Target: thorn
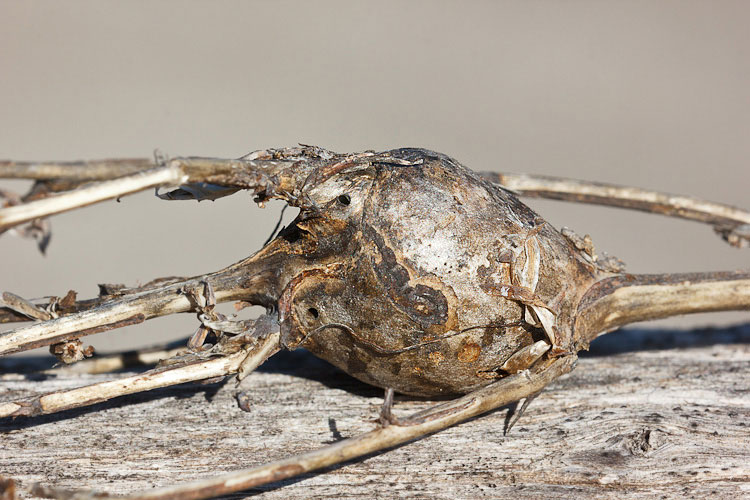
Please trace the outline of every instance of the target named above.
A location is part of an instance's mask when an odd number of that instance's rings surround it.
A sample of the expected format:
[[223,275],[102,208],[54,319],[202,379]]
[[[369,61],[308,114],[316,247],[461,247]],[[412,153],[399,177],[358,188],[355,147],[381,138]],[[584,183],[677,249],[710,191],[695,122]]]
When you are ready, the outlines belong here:
[[518,406],[518,402],[510,409],[504,430],[503,434],[507,435],[515,424],[521,417],[529,405],[541,392],[540,391],[529,396],[525,398],[519,410]]
[[377,421],[381,426],[386,427],[389,425],[400,425],[398,420],[392,413],[392,409],[394,401],[394,389],[389,387],[385,389],[385,394],[383,404],[382,404],[379,417]]

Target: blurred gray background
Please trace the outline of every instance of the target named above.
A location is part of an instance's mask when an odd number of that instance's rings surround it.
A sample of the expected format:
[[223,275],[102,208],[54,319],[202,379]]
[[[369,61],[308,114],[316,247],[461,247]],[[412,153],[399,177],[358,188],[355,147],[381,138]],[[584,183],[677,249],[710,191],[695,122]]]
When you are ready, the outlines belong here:
[[[342,151],[418,146],[445,152],[474,169],[547,174],[632,185],[696,196],[749,208],[750,154],[750,4],[743,1],[610,2],[606,1],[462,2],[201,2],[169,1],[108,2],[98,1],[0,2],[0,157],[19,160],[64,160],[151,155],[156,147],[167,154],[236,157],[254,149],[307,143]],[[213,202],[164,202],[146,193],[53,217],[53,239],[46,258],[39,255],[33,243],[5,234],[0,239],[0,288],[32,298],[76,289],[81,297],[95,296],[97,282],[139,284],[160,276],[198,274],[218,269],[257,251],[277,221],[279,203],[259,210],[245,193]],[[730,248],[703,225],[609,209],[528,200],[549,222],[591,234],[598,248],[623,258],[632,273],[750,269],[750,251]],[[102,352],[188,336],[198,323],[191,314],[87,338]],[[673,327],[748,322],[748,312],[669,319],[660,324]],[[21,190],[25,183],[0,181],[0,187]]]

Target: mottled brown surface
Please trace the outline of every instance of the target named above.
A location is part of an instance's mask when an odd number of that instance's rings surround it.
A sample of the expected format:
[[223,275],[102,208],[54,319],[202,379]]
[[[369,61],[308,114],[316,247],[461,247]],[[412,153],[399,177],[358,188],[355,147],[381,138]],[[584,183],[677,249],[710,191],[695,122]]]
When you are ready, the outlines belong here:
[[466,393],[506,374],[501,368],[511,355],[545,336],[556,354],[577,350],[572,326],[579,298],[602,271],[564,237],[508,191],[487,182],[446,155],[421,149],[407,148],[377,153],[336,154],[314,146],[254,152],[245,168],[258,201],[279,198],[300,209],[298,217],[269,245],[236,269],[246,269],[247,275],[273,269],[274,275],[245,288],[256,296],[242,298],[260,305],[278,304],[283,346],[292,348],[301,346],[365,382],[413,395],[447,395]]

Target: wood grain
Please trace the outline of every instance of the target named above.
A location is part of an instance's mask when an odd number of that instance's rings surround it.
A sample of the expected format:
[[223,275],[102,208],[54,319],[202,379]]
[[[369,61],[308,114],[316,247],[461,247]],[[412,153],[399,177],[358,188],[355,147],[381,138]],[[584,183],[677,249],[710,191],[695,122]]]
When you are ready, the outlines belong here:
[[[502,434],[509,409],[502,409],[418,441],[367,458],[233,497],[260,495],[263,499],[327,498],[647,498],[750,498],[750,324],[728,329],[683,331],[663,330],[626,330],[597,339],[572,374],[561,378],[536,399],[509,435]],[[242,384],[248,391],[250,413],[238,409],[233,382],[209,385],[188,384],[120,398],[85,410],[73,410],[57,415],[0,421],[0,475],[15,479],[23,496],[33,481],[64,488],[85,488],[122,493],[193,480],[278,459],[372,429],[383,394],[301,351],[278,355]],[[16,358],[0,359],[0,402],[104,380],[113,376],[72,374],[46,378],[23,370],[50,361]],[[397,397],[395,411],[397,417],[429,406],[432,402]]]

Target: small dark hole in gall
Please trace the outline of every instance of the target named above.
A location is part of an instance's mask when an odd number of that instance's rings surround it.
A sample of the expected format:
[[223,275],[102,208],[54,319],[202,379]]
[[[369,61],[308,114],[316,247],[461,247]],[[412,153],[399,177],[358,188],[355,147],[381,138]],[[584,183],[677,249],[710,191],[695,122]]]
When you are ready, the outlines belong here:
[[319,312],[316,308],[312,307],[311,306],[308,310],[308,312],[312,317],[317,318],[319,317]]
[[339,203],[346,206],[350,205],[351,201],[351,200],[350,196],[346,194],[342,194],[337,197]]

